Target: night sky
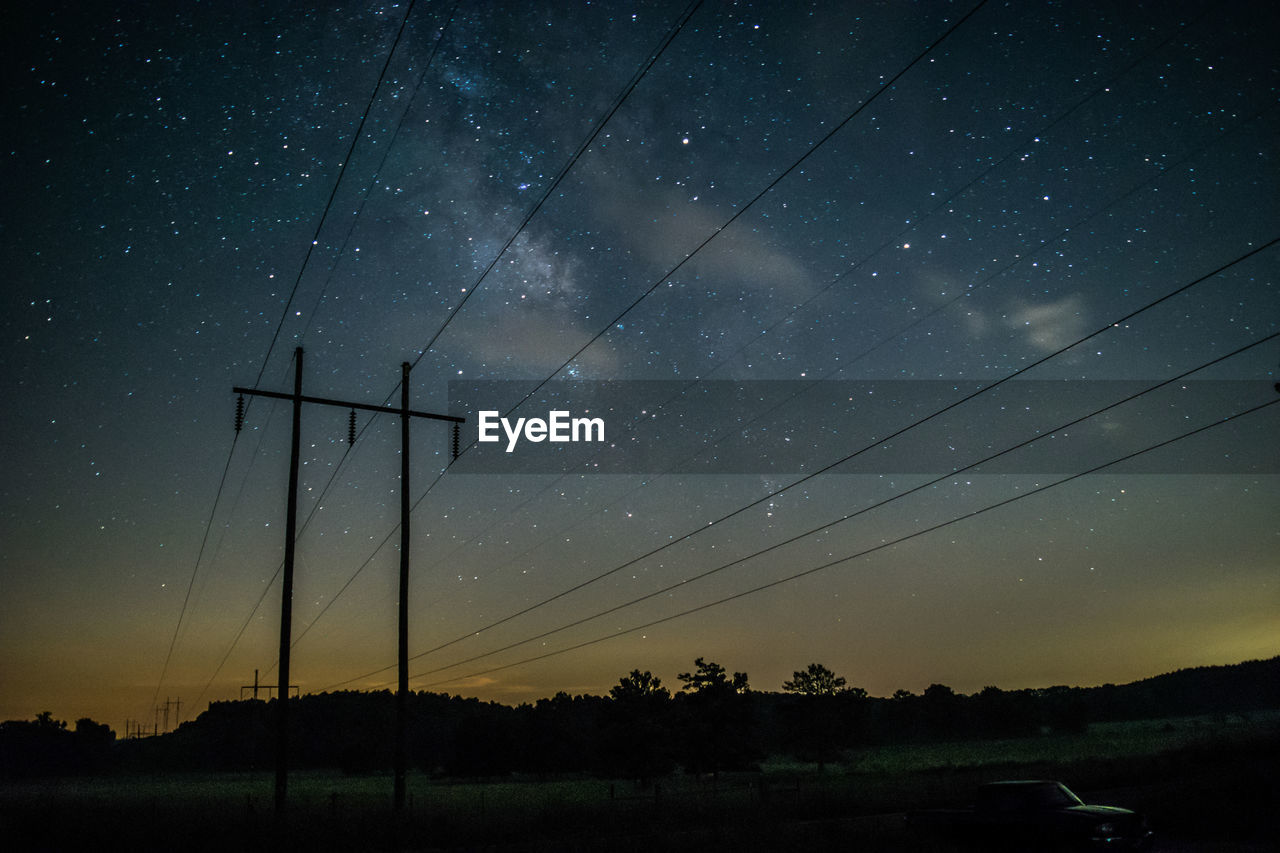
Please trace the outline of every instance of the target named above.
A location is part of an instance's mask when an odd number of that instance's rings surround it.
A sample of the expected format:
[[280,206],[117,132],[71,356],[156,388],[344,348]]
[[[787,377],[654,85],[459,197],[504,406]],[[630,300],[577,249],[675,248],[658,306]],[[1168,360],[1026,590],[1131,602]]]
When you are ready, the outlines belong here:
[[[302,346],[305,394],[398,406],[401,363],[410,362],[413,409],[469,414],[452,467],[447,425],[412,422],[411,687],[515,703],[566,692],[602,694],[631,669],[651,670],[670,686],[702,656],[770,691],[815,660],[877,696],[942,682],[960,691],[1129,681],[1186,666],[1231,663],[1280,653],[1280,412],[1279,401],[1280,334],[1280,26],[1270,3],[1194,2],[450,2],[309,4],[266,2],[37,3],[5,21],[3,134],[3,453],[0,471],[0,719],[95,717],[119,730],[179,697],[184,719],[276,673],[290,406],[251,396],[242,433],[234,433],[235,385],[288,392]],[[362,412],[350,447],[345,408],[305,406],[291,676],[303,692],[394,687],[400,468],[399,419]],[[544,419],[556,400],[605,422],[604,444],[476,446],[475,408]]]

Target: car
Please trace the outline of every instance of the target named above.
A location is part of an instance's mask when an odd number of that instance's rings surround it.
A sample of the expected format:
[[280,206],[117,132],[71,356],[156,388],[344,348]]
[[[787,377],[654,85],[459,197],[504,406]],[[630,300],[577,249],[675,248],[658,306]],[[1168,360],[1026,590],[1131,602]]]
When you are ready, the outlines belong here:
[[966,809],[934,809],[907,813],[908,824],[949,838],[957,843],[988,849],[1028,850],[1141,850],[1150,846],[1153,835],[1142,815],[1129,809],[1112,806],[1086,804],[1062,782],[1049,780],[1013,780],[989,783],[980,787],[974,805]]

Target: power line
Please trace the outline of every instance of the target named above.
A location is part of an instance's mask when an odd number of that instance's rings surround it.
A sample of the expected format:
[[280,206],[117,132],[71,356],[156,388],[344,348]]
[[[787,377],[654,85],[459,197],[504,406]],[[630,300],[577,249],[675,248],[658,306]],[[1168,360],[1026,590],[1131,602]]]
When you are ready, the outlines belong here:
[[987,393],[1019,376],[1173,298],[1195,286],[1268,249],[1280,242],[1278,236],[1258,247],[1104,325],[1069,344],[1061,347],[985,386],[965,395],[935,411],[828,464],[782,487],[770,491],[757,499],[642,554],[507,616],[416,655],[412,659],[420,658],[506,623],[600,581],[743,513],[778,495],[831,470],[944,414],[983,394]]
[[699,574],[615,606],[516,642],[413,676],[420,678],[513,649],[614,613],[704,579],[819,533],[824,533],[843,523],[1001,458],[1165,387],[1279,337],[1280,332],[1276,332],[1163,381],[1052,428],[1040,431],[1035,435],[992,454],[889,497],[768,546]]
[[923,424],[1043,364],[1061,354],[1119,325],[1241,262],[1275,245],[1280,239],[1275,238],[1265,244],[1102,327],[983,387],[859,449],[780,488],[772,490],[758,499],[620,565],[484,627],[416,656],[420,657],[502,624],[568,595],[701,533],[715,525],[728,520],[798,485],[829,471],[886,442],[890,441]]
[[584,641],[565,648],[522,659],[518,661],[425,685],[426,688],[482,676],[536,662],[644,630],[759,593],[895,546],[902,543],[986,513],[1129,460],[1141,455],[1204,432],[1231,421],[1276,405],[1280,400],[1273,400],[1227,416],[1219,420],[1065,478],[945,521],[879,544],[855,553],[758,586],[639,625]]

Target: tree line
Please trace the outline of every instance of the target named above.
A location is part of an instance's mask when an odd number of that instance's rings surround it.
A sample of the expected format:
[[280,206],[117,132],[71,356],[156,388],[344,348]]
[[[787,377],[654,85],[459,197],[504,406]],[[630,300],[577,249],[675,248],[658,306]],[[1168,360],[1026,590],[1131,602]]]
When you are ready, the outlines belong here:
[[[1091,722],[1280,708],[1280,659],[1182,671],[1126,685],[1010,690],[988,687],[967,696],[935,683],[918,695],[901,689],[890,697],[873,697],[818,662],[794,673],[781,692],[753,691],[747,675],[699,657],[674,691],[649,671],[632,670],[603,696],[558,694],[516,707],[440,693],[414,692],[409,700],[411,760],[420,771],[455,777],[582,773],[650,780],[674,772],[707,773],[754,768],[765,756],[784,755],[819,764],[838,761],[860,747],[889,743],[1026,736],[1039,733],[1081,731]],[[105,771],[112,768],[146,770],[243,770],[271,768],[274,754],[276,699],[214,702],[197,719],[164,736],[118,741],[108,726],[83,718],[70,728],[45,711],[33,721],[0,722],[0,774],[11,776]],[[292,765],[301,768],[332,768],[354,773],[387,771],[391,766],[396,697],[390,692],[341,691],[290,698]]]

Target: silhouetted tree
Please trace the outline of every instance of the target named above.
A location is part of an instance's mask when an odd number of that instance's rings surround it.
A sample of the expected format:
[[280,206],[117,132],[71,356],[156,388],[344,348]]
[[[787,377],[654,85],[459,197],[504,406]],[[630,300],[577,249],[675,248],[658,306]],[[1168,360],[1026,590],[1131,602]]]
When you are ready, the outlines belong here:
[[1048,728],[1058,732],[1078,733],[1086,730],[1088,725],[1088,709],[1082,689],[1065,686],[1055,686],[1038,691],[1041,708],[1042,723]]
[[77,721],[74,731],[69,730],[65,721],[56,720],[50,711],[43,711],[30,721],[7,721],[0,724],[0,776],[31,777],[96,772],[106,768],[111,760],[115,734],[109,727],[85,717]]
[[[816,761],[821,768],[852,741],[851,720],[844,717],[851,703],[844,701],[846,693],[852,693],[846,686],[846,679],[836,675],[822,664],[812,662],[805,671],[795,671],[792,680],[783,683],[784,691],[793,695],[780,709],[780,720],[784,734],[783,743],[794,756],[803,760]],[[859,689],[854,695],[864,699],[866,692]]]
[[46,710],[37,714],[33,722],[34,727],[38,730],[45,731],[57,731],[66,730],[67,725],[66,721],[58,721],[53,718],[52,712]]
[[987,737],[1002,737],[1026,735],[1035,732],[1039,725],[1039,713],[1035,698],[1030,692],[1024,690],[1014,691],[1005,691],[993,686],[988,686],[970,698],[972,730],[975,735]]
[[518,709],[523,731],[520,738],[522,753],[519,764],[522,769],[538,773],[598,771],[601,767],[600,744],[601,719],[607,700],[592,696],[572,696],[562,691],[549,699],[540,699],[533,705],[523,705]]
[[502,710],[490,705],[482,705],[476,700],[459,719],[450,748],[445,755],[444,767],[447,774],[463,776],[496,776],[509,774],[515,767],[518,744],[516,740],[513,709]]
[[624,677],[609,691],[613,702],[605,735],[606,753],[611,769],[647,784],[652,778],[671,772],[675,764],[671,741],[671,694],[650,671],[633,670],[628,676]]
[[111,751],[117,737],[107,724],[99,723],[89,718],[82,718],[76,721],[72,737],[75,752],[80,769],[90,772],[97,772],[107,768],[111,762]]
[[621,678],[618,685],[613,686],[610,690],[610,696],[617,702],[647,701],[655,699],[670,700],[670,691],[661,685],[661,681],[647,670],[642,673],[637,669],[633,669],[629,675]]
[[830,670],[820,663],[811,663],[805,671],[797,671],[793,673],[793,679],[783,683],[783,691],[808,696],[832,696],[841,691],[847,683],[845,678],[837,676]]
[[929,735],[936,738],[949,738],[958,736],[964,729],[964,721],[962,717],[962,698],[955,693],[953,689],[946,685],[935,683],[925,689],[920,699],[920,707],[924,726]]
[[747,768],[757,760],[759,751],[753,721],[747,673],[736,672],[730,677],[722,666],[699,657],[695,661],[695,670],[677,675],[684,684],[681,696],[684,713],[682,755],[687,769],[696,773]]
[[718,696],[730,693],[746,693],[749,689],[747,673],[736,672],[729,678],[724,667],[699,657],[695,661],[695,670],[691,673],[681,673],[676,677],[686,683],[682,690],[705,696]]

